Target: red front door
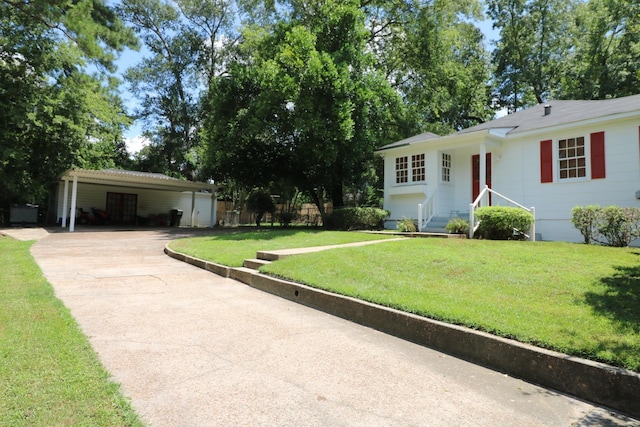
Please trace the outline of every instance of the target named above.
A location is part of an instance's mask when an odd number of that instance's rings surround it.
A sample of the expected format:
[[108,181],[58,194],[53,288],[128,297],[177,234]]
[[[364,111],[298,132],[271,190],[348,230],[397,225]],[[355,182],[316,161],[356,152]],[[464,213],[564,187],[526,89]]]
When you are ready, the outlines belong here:
[[[477,198],[480,192],[480,155],[472,155],[472,203]],[[486,174],[485,181],[487,186],[491,187],[491,153],[486,153]]]

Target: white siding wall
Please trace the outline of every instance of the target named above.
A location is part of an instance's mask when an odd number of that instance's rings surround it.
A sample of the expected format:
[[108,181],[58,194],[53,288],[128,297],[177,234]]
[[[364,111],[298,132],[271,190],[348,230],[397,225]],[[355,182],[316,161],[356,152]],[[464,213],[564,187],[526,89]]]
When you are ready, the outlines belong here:
[[446,182],[442,181],[442,151],[438,151],[436,161],[435,159],[437,177],[434,182],[438,183],[437,207],[438,211],[438,216],[445,216],[454,210],[461,210],[457,207],[456,198],[456,179],[455,170],[457,161],[455,152],[449,151],[444,151],[451,156],[451,161],[452,165],[450,173],[450,181]]
[[466,147],[461,149],[456,150],[453,161],[455,193],[454,198],[455,201],[453,209],[462,212],[468,212],[470,203],[472,202],[472,156],[480,153],[478,148],[470,147]]
[[[211,222],[212,196],[208,193],[195,193],[195,209],[193,226],[198,227],[211,227]],[[192,197],[192,192],[185,192],[181,194],[180,201],[177,208],[183,211],[181,223],[182,227],[191,223]]]
[[[614,125],[567,130],[540,138],[509,142],[502,154],[499,167],[494,168],[494,189],[528,207],[532,206],[536,207],[536,231],[546,240],[582,241],[582,237],[570,222],[571,210],[574,206],[596,204],[603,206],[614,205],[629,207],[640,207],[640,200],[636,199],[635,192],[640,190],[640,158],[638,136],[638,123],[623,122]],[[605,131],[606,178],[591,180],[590,175],[590,163],[587,162],[587,178],[561,181],[558,178],[558,161],[553,163],[554,183],[540,183],[540,139],[554,139],[554,156],[557,149],[556,144],[558,139],[581,136],[585,137],[587,155],[589,159],[589,134],[600,131]]]

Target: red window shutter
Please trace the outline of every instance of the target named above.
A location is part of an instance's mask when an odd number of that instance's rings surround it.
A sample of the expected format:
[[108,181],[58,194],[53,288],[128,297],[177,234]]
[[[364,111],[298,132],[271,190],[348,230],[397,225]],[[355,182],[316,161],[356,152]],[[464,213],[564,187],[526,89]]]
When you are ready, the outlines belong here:
[[540,163],[541,179],[541,183],[546,183],[553,182],[553,147],[552,140],[545,140],[540,142]]
[[590,147],[591,161],[591,179],[600,179],[605,178],[606,174],[605,165],[605,138],[604,131],[590,134],[591,149]]

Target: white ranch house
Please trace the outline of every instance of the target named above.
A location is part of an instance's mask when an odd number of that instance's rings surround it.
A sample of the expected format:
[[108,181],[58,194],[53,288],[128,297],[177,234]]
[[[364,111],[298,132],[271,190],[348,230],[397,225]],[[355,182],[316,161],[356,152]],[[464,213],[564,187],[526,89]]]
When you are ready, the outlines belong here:
[[526,208],[535,208],[535,230],[531,238],[566,241],[582,241],[582,237],[570,221],[573,206],[596,204],[603,206],[640,207],[640,95],[615,99],[596,101],[552,101],[445,136],[426,133],[384,146],[376,152],[384,158],[384,208],[392,213],[385,227],[395,229],[397,221],[406,218],[417,219],[421,231],[440,231],[451,216],[474,217],[472,204],[486,185],[499,194],[483,195],[479,201],[481,205],[511,205],[501,195]]

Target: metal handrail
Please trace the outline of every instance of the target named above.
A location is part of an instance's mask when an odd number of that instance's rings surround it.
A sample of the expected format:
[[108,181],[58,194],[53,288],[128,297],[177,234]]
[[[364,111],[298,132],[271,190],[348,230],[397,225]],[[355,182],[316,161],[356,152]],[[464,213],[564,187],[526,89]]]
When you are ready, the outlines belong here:
[[[486,186],[485,187],[476,198],[473,203],[470,204],[469,219],[469,238],[473,238],[473,235],[480,225],[480,221],[476,221],[475,215],[475,211],[480,205],[483,199],[488,193],[493,194],[518,207],[532,213],[534,219],[532,223],[529,235],[522,233],[532,241],[535,241],[535,207],[528,208]],[[490,200],[488,206],[492,205]]]

